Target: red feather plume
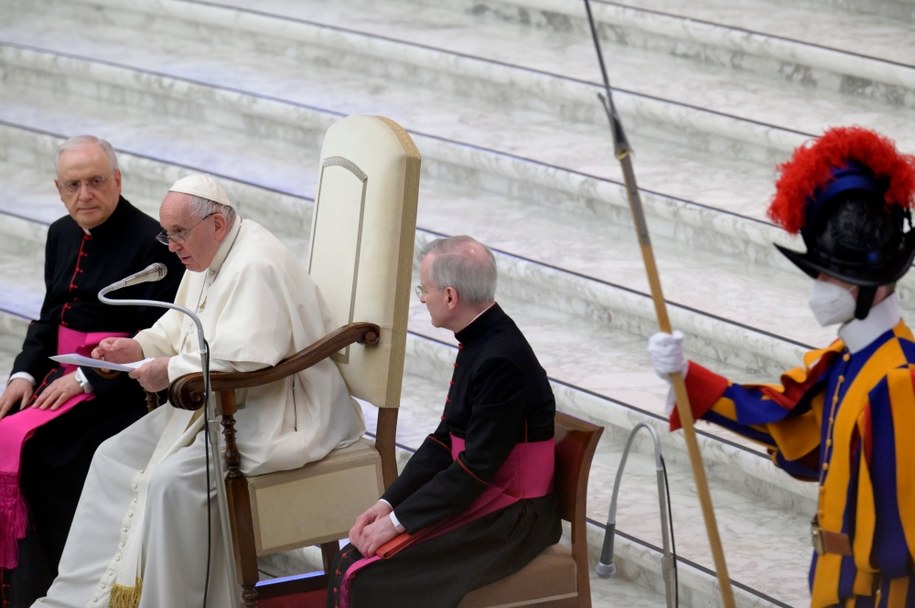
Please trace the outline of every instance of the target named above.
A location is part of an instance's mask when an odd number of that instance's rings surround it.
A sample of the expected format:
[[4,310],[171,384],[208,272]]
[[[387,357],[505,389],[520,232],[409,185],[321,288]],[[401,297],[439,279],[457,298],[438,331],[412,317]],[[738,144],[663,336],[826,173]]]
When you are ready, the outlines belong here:
[[885,198],[887,204],[898,204],[907,208],[915,207],[915,156],[899,153],[891,140],[873,131],[860,127],[837,127],[828,130],[818,139],[798,147],[789,160],[778,166],[780,176],[776,183],[776,190],[768,211],[769,217],[793,235],[803,228],[808,198],[831,180],[831,169],[842,167],[852,160],[868,167],[879,181],[885,180],[889,183]]

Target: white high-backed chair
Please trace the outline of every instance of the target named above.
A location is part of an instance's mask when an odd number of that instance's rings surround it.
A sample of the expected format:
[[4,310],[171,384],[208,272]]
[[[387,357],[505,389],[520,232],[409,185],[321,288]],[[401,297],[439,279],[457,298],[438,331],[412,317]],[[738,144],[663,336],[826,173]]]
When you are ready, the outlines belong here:
[[[326,301],[338,329],[316,343],[271,368],[249,373],[212,373],[211,388],[220,400],[226,446],[226,484],[233,548],[245,607],[256,607],[257,557],[320,543],[326,564],[358,515],[396,478],[395,431],[402,384],[420,169],[420,156],[410,136],[392,120],[374,116],[349,116],[333,124],[326,133],[321,152],[320,171],[307,267]],[[242,474],[234,435],[246,433],[246,428],[235,428],[235,390],[267,383],[300,371],[329,356],[337,364],[353,396],[379,407],[374,441],[367,439],[299,469],[246,478]],[[178,378],[170,387],[171,404],[194,410],[203,404],[201,373]]]

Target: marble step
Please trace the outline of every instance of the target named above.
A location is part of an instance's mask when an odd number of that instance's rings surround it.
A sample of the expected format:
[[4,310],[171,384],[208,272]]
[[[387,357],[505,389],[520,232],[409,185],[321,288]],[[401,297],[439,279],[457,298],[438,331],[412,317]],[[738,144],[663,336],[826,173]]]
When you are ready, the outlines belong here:
[[[652,385],[656,395],[651,401],[659,413],[664,391],[652,374],[645,374],[644,336],[653,331],[654,321],[646,297],[617,286],[605,284],[500,252],[500,265],[503,270],[502,293],[521,302],[535,300],[557,311],[545,324],[543,346],[555,354],[556,376],[576,386],[640,406],[644,384]],[[689,354],[718,369],[717,361],[728,360],[732,377],[739,378],[764,374],[770,377],[798,361],[800,348],[796,344],[679,307],[671,307],[674,324],[688,333]],[[36,314],[41,286],[33,280],[32,311],[18,309],[20,315],[28,316]],[[601,330],[588,329],[591,323],[607,327],[608,331],[623,331],[622,337],[606,338]],[[135,161],[130,155],[123,158],[127,185],[131,183],[130,165]],[[425,326],[424,312],[418,303],[413,303],[419,317],[414,325]],[[595,361],[580,362],[582,352],[599,354]],[[293,218],[285,218],[287,223],[267,224],[277,229],[294,223]],[[421,232],[418,247],[430,237],[426,232]],[[39,277],[40,262],[33,267],[32,277]],[[160,193],[173,179],[169,178],[159,185]],[[17,278],[17,286],[26,285],[22,278]],[[582,347],[578,339],[587,341],[590,346]],[[622,361],[634,363],[632,368],[622,365]],[[41,177],[35,176],[30,182],[38,183]],[[263,206],[270,209],[269,197]],[[258,204],[252,204],[249,209],[259,209]],[[572,326],[586,329],[571,331]]]
[[[640,337],[650,334],[656,325],[645,292],[633,291],[642,270],[637,261],[629,259],[636,246],[627,228],[595,235],[592,241],[579,246],[581,256],[587,258],[590,243],[624,244],[622,249],[617,248],[618,262],[604,280],[594,277],[603,270],[592,261],[584,260],[590,266],[578,273],[543,262],[543,258],[575,262],[565,253],[575,246],[575,235],[589,234],[589,228],[570,221],[545,218],[534,221],[530,207],[521,203],[516,213],[519,222],[524,219],[531,228],[539,221],[543,235],[569,234],[554,245],[544,237],[543,246],[558,247],[539,260],[521,257],[504,250],[499,260],[503,270],[503,290],[536,299],[575,319],[609,325]],[[742,368],[742,375],[755,374],[773,375],[798,361],[803,345],[783,332],[771,333],[712,314],[709,302],[703,311],[701,299],[709,294],[709,289],[701,289],[690,303],[671,304],[670,311],[674,325],[687,333],[690,355],[710,361],[726,360]],[[306,201],[229,180],[234,198],[239,201],[243,212],[278,231],[295,250],[304,252],[310,209]],[[181,169],[129,154],[122,154],[126,193],[136,203],[155,216],[159,194],[181,174]],[[788,289],[778,290],[779,281],[789,282],[797,293],[803,293],[805,279],[796,272],[786,272],[784,277],[768,269],[758,270],[740,260],[733,262],[731,276],[724,275],[727,266],[713,257],[704,256],[690,270],[698,276],[703,264],[716,267],[721,283],[729,281],[745,289],[753,285],[752,280],[741,276],[741,272],[758,272],[773,284],[761,291],[772,305],[792,296]],[[34,186],[47,179],[43,174],[29,175],[27,170],[16,165],[0,165],[0,175],[10,174],[9,182],[22,189],[12,190],[10,199],[27,201],[31,210],[45,209],[39,216],[47,222],[61,214],[61,205],[50,193],[50,188]],[[668,240],[658,242],[658,259],[674,258],[681,268],[687,263]],[[42,247],[43,233],[16,227],[6,242],[8,246],[16,234],[25,234],[35,238],[25,249]],[[608,383],[601,374],[594,374],[589,390],[605,391]],[[485,229],[475,232],[485,240],[503,247],[497,227],[490,238]],[[808,325],[806,309],[800,304],[795,312],[799,323]],[[138,199],[131,193],[136,182],[142,176],[140,188],[149,197]],[[744,297],[742,293],[728,294],[724,283],[717,297]],[[820,337],[810,332],[810,343],[823,343],[826,333]],[[30,310],[12,309],[24,316],[34,315],[37,307]],[[418,247],[429,238],[427,231],[422,230]],[[28,138],[16,140],[20,149],[25,149]],[[554,323],[560,330],[566,320],[559,316]],[[626,283],[620,269],[624,266],[631,283]],[[694,281],[686,274],[684,290]],[[448,214],[443,214],[440,225],[445,226]],[[516,251],[525,243],[509,246]],[[459,217],[456,207],[451,217]],[[788,316],[778,319],[783,325]],[[639,338],[638,349],[644,347]]]
[[[565,135],[555,128],[543,128],[569,121],[542,110],[512,107],[519,100],[523,105],[530,95],[507,95],[518,92],[516,79],[527,74],[524,70],[501,69],[495,80],[501,95],[441,98],[441,90],[455,87],[479,89],[481,77],[466,85],[461,78],[447,73],[425,87],[406,92],[390,85],[396,74],[378,73],[370,87],[375,94],[369,100],[361,101],[361,87],[336,70],[318,67],[301,76],[298,65],[256,66],[254,74],[241,73],[233,58],[222,66],[208,66],[204,74],[172,74],[167,71],[175,58],[143,54],[142,60],[115,66],[105,61],[110,51],[104,47],[94,49],[96,60],[86,61],[72,56],[74,45],[67,45],[69,57],[51,56],[45,51],[9,46],[4,49],[12,64],[6,71],[6,81],[37,89],[50,86],[58,94],[65,92],[103,98],[107,104],[118,98],[172,116],[204,117],[211,122],[234,128],[243,126],[252,136],[300,144],[316,137],[307,123],[294,123],[288,116],[300,114],[296,110],[314,103],[310,91],[320,91],[323,97],[340,96],[333,104],[347,113],[379,113],[393,116],[415,134],[446,139],[511,154],[518,161],[531,161],[542,166],[542,170],[561,168],[604,179],[618,178],[616,163],[609,163],[611,149],[603,115],[598,123],[569,123]],[[653,164],[647,169],[640,164],[640,176],[650,182],[654,173],[664,172],[664,195],[689,201],[698,200],[699,194],[689,183],[698,166],[696,152],[718,155],[727,150],[725,163],[733,159],[732,168],[704,177],[705,204],[744,213],[734,196],[708,199],[709,193],[728,191],[727,175],[742,175],[742,188],[749,194],[751,187],[763,201],[768,195],[772,161],[759,168],[738,161],[749,154],[711,136],[696,137],[705,127],[676,119],[684,113],[662,102],[653,110],[642,128],[658,130],[659,116],[673,115],[674,120],[660,136],[640,135],[638,123],[629,133],[640,156]],[[244,99],[238,102],[239,86],[225,87],[233,79],[246,78]],[[548,88],[563,81],[543,76],[534,86]],[[717,128],[719,132],[739,131],[726,116]],[[292,77],[304,82],[299,90],[281,86]],[[670,141],[690,137],[694,146],[670,146]],[[173,46],[183,41],[153,40],[156,48]],[[752,147],[768,138],[765,131],[757,130]],[[593,112],[600,112],[591,90],[587,98]],[[275,80],[263,81],[263,70],[273,71]],[[159,85],[137,91],[148,78]],[[416,107],[436,107],[436,112],[417,113]],[[785,152],[801,141],[795,134]],[[54,72],[65,71],[70,78],[55,78]],[[566,106],[562,98],[551,101],[559,108]],[[223,53],[241,53],[245,50],[223,49]],[[391,62],[385,62],[379,67],[390,71]],[[622,95],[619,104],[624,109],[628,102]],[[513,118],[510,122],[500,118],[508,112]],[[17,121],[11,106],[8,120]],[[696,150],[696,143],[713,149]],[[135,83],[137,69],[144,75]],[[163,77],[162,70],[178,79]],[[47,73],[47,62],[56,65]],[[37,70],[26,69],[37,62]],[[378,61],[368,60],[368,68]],[[762,216],[758,207],[752,213]]]
[[[568,121],[560,112],[568,108],[567,87],[579,87],[579,97],[590,109],[587,125],[604,127],[605,119],[594,97],[599,79],[593,68],[593,53],[580,38],[550,30],[518,59],[518,31],[501,32],[471,17],[440,9],[424,12],[419,24],[404,23],[401,2],[385,12],[377,7],[352,15],[362,7],[357,3],[318,12],[308,3],[279,2],[264,6],[300,15],[321,15],[329,26],[272,18],[263,11],[252,13],[177,3],[156,3],[188,21],[170,19],[168,10],[160,10],[155,18],[132,12],[123,16],[107,4],[102,13],[121,25],[141,21],[156,53],[164,53],[178,45],[189,54],[188,41],[174,37],[189,29],[207,46],[206,61],[198,58],[182,69],[187,77],[225,84],[253,79],[259,89],[275,97],[312,103],[319,93],[321,101],[353,112],[376,106],[391,79],[435,86],[436,99],[414,98],[412,107],[404,111],[406,127],[421,133],[430,120],[441,130],[441,113],[450,99],[472,90],[475,96],[493,97],[506,107],[494,115],[500,117],[517,104],[549,109],[556,119]],[[688,152],[659,164],[657,182],[686,200],[708,199],[717,190],[713,183],[681,192],[669,173],[681,165],[696,170],[701,166],[691,157],[703,146],[710,146],[717,156],[754,155],[750,148],[784,155],[808,134],[817,133],[840,116],[847,121],[873,125],[905,141],[913,131],[905,109],[875,113],[873,104],[856,104],[850,95],[827,95],[819,91],[801,98],[787,90],[746,90],[757,85],[754,79],[728,92],[730,74],[719,71],[702,81],[683,77],[704,66],[701,62],[674,57],[662,62],[657,55],[628,49],[615,55],[614,66],[627,67],[631,77],[645,79],[648,65],[659,72],[655,77],[658,90],[645,94],[622,92],[618,101],[624,118],[647,131],[666,121],[662,141],[630,136],[642,158],[652,161],[653,146],[678,141]],[[373,92],[369,100],[348,90],[345,95],[323,77],[328,65],[336,68],[336,79],[358,66],[362,74],[375,73],[384,81],[364,88]],[[269,67],[251,65],[254,60],[233,61],[229,70],[217,64],[220,53],[255,54],[260,48],[274,53]],[[94,54],[90,47],[120,42],[114,33],[93,43],[69,39],[64,30],[54,35],[72,53]],[[710,204],[736,205],[734,191],[753,195],[747,170],[737,170],[741,185],[720,190],[731,195],[706,201]],[[606,163],[593,164],[608,157],[606,147],[575,167],[607,173]],[[537,150],[541,155],[545,149],[534,131],[510,151]],[[767,163],[755,201],[767,199],[772,163]],[[219,27],[229,23],[242,31],[228,46]],[[35,37],[23,38],[14,31],[3,34],[11,41],[37,45]],[[524,112],[511,112],[513,126],[535,119]],[[364,35],[341,28],[339,22],[374,29]],[[437,38],[439,44],[429,48],[429,38],[446,27],[450,36]],[[488,141],[503,142],[497,126],[485,125],[495,131]],[[142,60],[155,72],[156,57],[143,55]],[[122,51],[118,62],[138,62]],[[762,205],[752,205],[754,217],[762,217]],[[729,173],[725,158],[720,166],[704,164]],[[268,28],[274,47],[260,36]],[[679,86],[686,102],[669,91]],[[264,78],[264,68],[277,76],[271,81]],[[740,150],[735,149],[734,138],[745,140]],[[502,92],[486,94],[486,85]],[[418,115],[416,108],[436,108]],[[642,173],[651,177],[656,173],[643,167]],[[100,51],[95,53],[102,60],[110,55]],[[735,109],[753,114],[742,117]],[[700,92],[703,99],[688,99]],[[629,104],[640,108],[628,113]],[[590,145],[583,138],[578,146]],[[486,112],[477,119],[486,122]]]
[[[889,103],[911,105],[912,73],[912,44],[905,25],[894,19],[871,17],[862,20],[854,11],[844,10],[826,14],[814,3],[794,3],[790,6],[763,0],[702,0],[684,9],[682,4],[665,0],[644,2],[593,2],[595,15],[604,26],[615,69],[626,69],[622,50],[636,57],[644,51],[674,56],[671,65],[686,66],[690,74],[702,74],[702,68],[716,66],[730,70],[737,79],[749,73],[752,81],[783,81]],[[576,61],[576,41],[594,58],[587,30],[583,3],[548,0],[480,1],[462,0],[444,5],[426,0],[393,3],[353,2],[328,10],[316,10],[317,3],[270,0],[259,3],[256,12],[240,0],[225,0],[207,4],[246,11],[250,18],[235,18],[232,26],[247,33],[259,31],[259,26],[273,18],[293,19],[299,27],[329,25],[335,33],[322,36],[323,43],[345,45],[346,34],[355,33],[385,38],[375,43],[398,42],[502,62],[595,82],[600,79],[589,72],[594,66]],[[222,25],[235,16],[228,12],[221,16],[184,2],[179,13],[189,21],[206,19],[210,25]],[[706,91],[668,85],[651,92],[663,98],[687,102]],[[547,45],[530,32],[531,27],[548,32]],[[838,44],[836,32],[854,32],[855,36]],[[287,31],[295,25],[283,23],[280,28]],[[414,61],[419,65],[421,53],[417,49]],[[116,3],[104,0],[108,8]]]
[[840,8],[850,8],[863,14],[871,14],[888,17],[901,21],[915,21],[915,0],[812,0],[813,4],[829,7],[833,10]]
[[[9,194],[0,207],[0,236],[0,250],[18,251],[28,254],[43,247],[48,225],[66,212],[53,183],[54,173],[53,161],[57,146],[68,136],[63,132],[57,132],[0,122],[0,141],[4,151],[15,152],[4,156],[0,150],[0,178],[10,186]],[[232,183],[233,199],[243,215],[268,226],[296,251],[304,253],[311,224],[313,199],[242,180],[222,178]],[[190,172],[207,170],[204,166],[167,162],[120,148],[117,153],[124,182],[123,194],[136,206],[156,219],[163,194],[172,183]],[[303,175],[316,173],[316,168],[303,171]]]
[[[628,401],[637,398],[642,388],[620,361],[632,361],[638,366],[645,366],[644,337],[654,331],[656,324],[647,296],[622,286],[602,282],[498,250],[498,262],[501,269],[500,296],[516,300],[521,310],[526,302],[536,302],[552,312],[552,316],[543,322],[544,347],[556,353],[557,376],[582,388]],[[727,360],[732,373],[738,377],[753,373],[777,374],[783,367],[795,365],[802,347],[785,339],[710,316],[702,311],[671,305],[669,309],[674,326],[682,329],[689,337],[688,347],[691,355],[713,366],[717,360]],[[37,236],[31,243],[4,257],[5,279],[17,287],[7,292],[14,297],[0,301],[6,310],[23,317],[36,316],[41,297],[41,258],[33,253],[42,249]],[[258,191],[252,189],[245,208],[278,232],[294,249],[304,253],[306,237],[302,228],[308,224],[287,215],[270,222],[269,213],[274,211],[271,192],[262,200],[254,196]],[[127,195],[136,201],[130,191],[134,162],[148,165],[149,161],[122,154]],[[413,303],[415,326],[422,327],[427,323],[422,305],[417,301]],[[435,234],[421,229],[417,235],[417,250]],[[583,353],[595,353],[602,357],[591,361],[580,361]],[[158,185],[161,193],[173,179],[169,178]],[[53,218],[61,213],[60,203],[55,201]],[[235,197],[237,183],[227,181],[230,190]],[[43,198],[34,193],[21,195],[22,199]],[[613,338],[602,336],[603,330],[616,332]],[[583,348],[575,340],[586,340],[591,346]],[[19,191],[11,189],[11,199],[20,198]],[[25,290],[29,291],[28,298],[15,295]],[[647,374],[648,381],[657,384],[653,374]],[[39,183],[40,177],[36,175],[28,183]],[[0,163],[0,177],[8,166]],[[153,214],[153,208],[139,204]],[[289,226],[299,226],[299,233]],[[171,167],[173,174],[180,169]]]
[[[453,211],[454,207],[450,207],[452,208],[444,208],[444,209],[449,216],[453,215]],[[498,223],[488,222],[484,224],[488,226],[498,227],[499,225]],[[692,215],[696,218],[701,217],[703,213],[696,213]],[[694,228],[694,234],[698,234],[699,230],[698,226]],[[718,239],[712,238],[711,239],[707,239],[705,240],[713,242],[717,240]],[[806,322],[806,313],[804,310],[803,314],[805,315],[804,320],[805,324]],[[621,198],[617,193],[616,199],[620,199]],[[768,231],[766,230],[762,230],[759,232],[763,232],[764,233]],[[485,158],[480,162],[485,162],[487,158]],[[677,258],[679,262],[680,257],[679,255],[676,256]],[[423,136],[419,133],[418,138],[420,138]],[[771,252],[771,247],[766,248]],[[616,189],[618,194],[619,189],[618,186]],[[463,200],[459,202],[462,204],[465,202]],[[539,168],[549,168],[547,167],[539,166],[541,167]],[[467,214],[472,217],[474,216],[471,214]],[[746,175],[745,171],[743,175]],[[488,204],[487,207],[491,207]],[[709,223],[704,224],[707,226],[708,224]],[[658,198],[662,198],[664,197],[660,197]],[[619,207],[616,208],[619,209]],[[689,225],[688,222],[687,225]],[[662,233],[663,235],[663,230]],[[725,232],[727,231],[722,231]]]
[[[523,186],[519,177],[505,184],[505,175],[488,173],[468,176],[454,171],[444,183],[423,178],[420,226],[438,232],[472,232],[493,246],[520,253],[526,257],[644,292],[647,284],[635,256],[634,233],[624,226],[609,226],[604,230],[594,221],[583,226],[579,218],[591,216],[587,208],[574,207],[557,216],[555,207],[532,205],[523,190],[512,192],[512,186]],[[231,139],[218,124],[195,123],[171,117],[171,128],[180,131],[192,128],[219,141],[219,155],[192,142],[168,147],[163,123],[150,124],[145,115],[125,107],[116,126],[101,108],[90,121],[91,107],[85,109],[84,130],[132,132],[143,146],[125,146],[130,153],[197,170],[203,169],[218,175],[245,175],[248,184],[257,184],[286,194],[313,183],[313,172],[293,160],[298,157],[314,157],[317,148],[300,148],[284,142],[273,142],[269,150],[260,150],[254,159],[244,134]],[[708,283],[708,287],[727,291],[715,299],[694,289],[694,278],[717,264],[721,256],[702,257],[698,226],[695,231],[684,230],[684,242],[662,238],[656,242],[660,264],[672,263],[677,284],[668,299],[699,310],[709,302],[730,300],[719,312],[721,317],[749,319],[749,325],[778,334],[787,326],[793,339],[817,343],[793,333],[793,326],[784,319],[776,326],[768,315],[754,319],[744,297],[733,302],[735,293],[726,286]],[[38,128],[37,123],[61,130],[68,120],[69,102],[62,95],[58,107],[44,107],[41,115],[36,117],[35,106],[39,99],[27,99],[28,90],[9,94],[9,103],[2,106],[7,121]],[[774,272],[771,268],[747,266],[744,260],[731,260],[737,275],[744,288],[756,280],[754,291],[777,289],[786,283],[784,293],[772,295],[780,302],[804,290],[802,278],[792,271],[784,282],[768,280]],[[426,174],[437,174],[436,153],[457,150],[463,157],[477,156],[474,168],[493,162],[493,153],[439,140],[426,158]],[[488,182],[490,177],[502,178],[501,185],[512,198],[488,191],[486,182],[479,190],[467,190],[477,180]],[[525,232],[518,235],[503,229],[507,222],[524,220]],[[329,121],[333,116],[302,112],[301,122]],[[703,219],[701,209],[692,219],[713,227],[717,218],[713,212]],[[495,155],[495,162],[505,164],[509,170],[519,163],[514,158]],[[416,138],[424,156],[430,139],[420,134]],[[806,310],[802,310],[799,333],[809,326]],[[518,173],[547,169],[541,165],[526,168]],[[613,190],[620,199],[622,190],[617,186]],[[556,172],[550,171],[541,176],[541,181]],[[748,222],[746,232],[752,232],[753,222]],[[779,268],[788,268],[786,263],[778,260]],[[606,257],[596,258],[595,248]],[[589,185],[578,180],[578,187]],[[659,251],[666,246],[669,253]]]
[[838,8],[851,7],[864,14],[874,14],[898,20],[902,22],[910,22],[915,21],[915,0],[815,0],[819,4],[825,6],[832,10]]
[[[594,14],[603,27],[613,84],[626,91],[682,105],[681,112],[696,107],[754,119],[768,125],[787,126],[801,132],[818,132],[820,124],[809,119],[833,110],[837,94],[844,104],[858,96],[868,103],[856,105],[864,113],[879,107],[912,106],[915,77],[912,70],[915,51],[906,26],[893,19],[862,18],[848,10],[823,15],[819,7],[801,2],[788,6],[763,0],[703,0],[683,8],[682,3],[657,0],[646,2],[594,2]],[[558,0],[460,1],[443,6],[428,0],[395,3],[351,2],[330,11],[317,11],[310,3],[271,0],[258,4],[258,13],[310,24],[326,24],[341,32],[352,32],[512,66],[578,82],[597,84],[600,80],[582,3]],[[247,10],[242,0],[221,0],[218,5]],[[854,39],[837,44],[837,32],[854,32]],[[803,89],[817,89],[817,96],[802,96]],[[740,99],[751,95],[756,103],[743,105]],[[410,55],[421,66],[421,53]],[[800,99],[811,107],[796,108]],[[791,107],[789,115],[779,113]]]
[[[498,224],[489,223],[488,225],[493,226],[497,226]],[[710,239],[709,240],[713,241],[716,239]],[[696,214],[694,215],[698,215],[700,214]]]
[[[621,187],[561,171],[538,171],[541,167],[515,163],[506,156],[481,154],[471,148],[418,136],[424,156],[423,200],[436,199],[434,204],[422,204],[420,222],[432,227],[467,220],[455,226],[455,232],[473,232],[474,214],[461,213],[461,209],[477,208],[483,218],[488,206],[500,206],[509,222],[530,220],[531,202],[545,206],[549,231],[554,231],[557,207],[562,214],[568,239],[546,241],[547,245],[564,248],[547,253],[545,248],[531,255],[542,261],[592,275],[602,273],[601,279],[646,291],[644,283],[620,281],[621,266],[631,277],[641,273],[636,259],[629,259],[636,246]],[[683,247],[707,253],[690,270],[695,277],[719,263],[714,252],[725,253],[743,273],[755,272],[746,259],[763,264],[764,279],[774,277],[769,265],[786,272],[784,279],[770,280],[765,290],[777,289],[779,280],[799,279],[789,289],[804,291],[804,279],[775,250],[771,243],[792,244],[783,233],[769,226],[645,193],[646,210],[659,260],[674,259],[679,267],[684,262]],[[0,232],[5,233],[4,245],[10,246],[14,239],[24,238],[40,248],[45,234],[22,224],[25,216],[45,224],[58,217],[62,209],[45,171],[35,169],[46,165],[62,135],[0,125],[0,138],[15,155],[14,163],[0,166],[5,183],[15,184],[16,195],[7,198],[3,211],[15,215],[0,225]],[[301,227],[310,225],[309,197],[234,180],[235,197],[245,215],[269,225],[288,239],[302,244]],[[121,152],[127,192],[133,202],[154,216],[162,193],[173,180],[198,165],[172,167],[155,159]],[[611,264],[613,256],[608,254],[602,270],[600,258],[577,267],[568,247],[581,248],[573,233],[589,228],[577,224],[577,217],[585,217],[598,234],[588,243],[622,245],[621,264]],[[913,300],[909,277],[898,288],[905,308]],[[490,226],[492,244],[504,239],[500,223]],[[822,341],[823,333],[800,339],[810,344]],[[301,181],[311,184],[310,171],[303,171]],[[516,248],[516,236],[502,246]],[[317,152],[313,150],[301,150],[305,157]],[[608,204],[594,206],[595,198]],[[785,300],[779,293],[773,301]]]
[[[762,0],[702,0],[685,4],[670,0],[647,0],[610,2],[592,1],[592,11],[606,38],[619,45],[661,51],[729,69],[737,73],[751,73],[783,80],[800,85],[891,104],[912,106],[914,45],[907,31],[913,12],[909,3],[887,2],[842,2],[843,6],[824,11],[823,5],[839,4],[831,0],[785,3]],[[581,3],[552,0],[494,0],[487,2],[464,1],[450,6],[480,16],[551,29],[573,30],[577,33],[589,34],[585,9]],[[841,31],[855,34],[842,39]]]

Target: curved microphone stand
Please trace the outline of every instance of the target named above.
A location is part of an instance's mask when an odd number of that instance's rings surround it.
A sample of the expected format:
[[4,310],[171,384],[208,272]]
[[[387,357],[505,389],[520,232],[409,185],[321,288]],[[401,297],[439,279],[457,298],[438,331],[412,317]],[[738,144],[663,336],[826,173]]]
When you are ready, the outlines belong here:
[[668,608],[672,608],[677,605],[676,561],[671,551],[671,521],[666,489],[667,485],[666,472],[661,451],[661,443],[656,430],[644,422],[639,422],[631,431],[624,448],[613,486],[605,535],[600,559],[595,569],[599,577],[607,578],[616,574],[616,567],[613,561],[618,493],[623,473],[634,438],[641,429],[647,431],[653,440],[658,489],[658,495],[662,537],[663,554],[661,559],[662,577],[664,581]]
[[[218,506],[220,515],[226,566],[229,574],[230,586],[230,597],[233,606],[242,606],[238,592],[235,558],[232,548],[228,506],[225,487],[221,453],[219,447],[219,423],[214,408],[210,409],[210,385],[209,350],[200,319],[192,310],[173,303],[153,300],[133,299],[114,300],[106,297],[108,293],[127,286],[128,282],[124,280],[105,287],[98,294],[98,299],[105,304],[123,306],[131,305],[140,306],[150,306],[177,310],[189,316],[195,324],[198,338],[204,386],[204,408],[207,419],[206,423],[208,443],[208,452],[217,479],[216,488]],[[152,276],[144,281],[156,281],[165,276],[163,270],[159,276]],[[136,282],[144,282],[143,278]],[[208,547],[208,555],[212,548]],[[209,556],[207,570],[209,571]]]

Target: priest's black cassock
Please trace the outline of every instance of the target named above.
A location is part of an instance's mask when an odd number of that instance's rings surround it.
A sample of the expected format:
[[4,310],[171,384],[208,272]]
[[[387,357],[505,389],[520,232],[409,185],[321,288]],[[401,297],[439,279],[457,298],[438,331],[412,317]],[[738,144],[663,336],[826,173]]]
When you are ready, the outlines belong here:
[[[435,432],[426,439],[382,498],[391,504],[399,521],[411,535],[459,516],[481,493],[515,448],[521,444],[547,442],[552,463],[555,402],[546,374],[520,330],[496,303],[455,335],[460,344],[442,420]],[[414,606],[455,607],[467,592],[513,573],[560,539],[561,527],[555,493],[522,500],[427,540],[421,540],[387,559],[379,559],[357,570],[351,567],[363,557],[349,544],[339,554],[328,596],[328,606],[338,606],[344,574],[350,569],[347,598],[351,608]],[[463,450],[456,460],[452,455],[452,437],[465,441]]]
[[[29,325],[22,350],[15,360],[11,373],[26,372],[36,378],[36,394],[64,373],[56,362],[49,359],[57,350],[59,325],[81,332],[123,332],[131,335],[149,326],[164,312],[164,308],[104,305],[96,297],[101,288],[159,261],[169,268],[163,280],[132,286],[111,294],[112,298],[148,299],[171,302],[185,269],[176,255],[154,239],[161,229],[156,221],[121,197],[111,216],[103,224],[86,232],[68,214],[50,225],[45,250],[45,295],[39,318]],[[82,368],[96,395],[41,427],[23,445],[20,486],[29,511],[29,532],[20,543],[19,564],[12,574],[11,606],[26,606],[46,592],[54,576],[93,453],[103,440],[127,427],[147,412],[144,390],[124,373],[108,379],[89,368]]]

